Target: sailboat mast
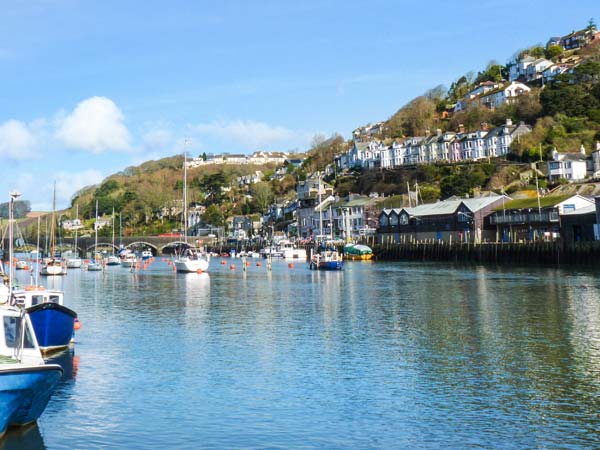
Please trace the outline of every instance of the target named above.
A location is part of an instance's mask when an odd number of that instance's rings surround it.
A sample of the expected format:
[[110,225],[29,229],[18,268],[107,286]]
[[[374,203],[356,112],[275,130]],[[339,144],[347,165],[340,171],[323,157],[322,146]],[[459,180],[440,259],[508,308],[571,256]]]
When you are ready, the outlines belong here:
[[184,168],[183,174],[184,172],[183,183],[183,217],[184,239],[187,245],[187,155],[184,151]]
[[78,218],[78,203],[76,206],[76,219],[75,232],[74,249],[75,253],[75,257],[79,257],[78,244],[78,227],[79,225],[77,224]]
[[323,231],[322,208],[321,205],[322,200],[321,193],[321,176],[319,172],[318,175],[318,192],[319,212],[319,234],[322,239]]
[[95,230],[95,236],[94,255],[94,260],[97,260],[97,254],[98,234],[98,200],[96,200],[96,207],[95,222],[94,226]]
[[115,222],[114,213],[115,215],[114,206],[112,209],[112,238],[113,256],[115,253]]
[[54,182],[53,203],[52,219],[51,226],[51,253],[50,257],[54,259],[55,251],[55,235],[54,237],[55,230],[55,226],[56,204],[56,181]]

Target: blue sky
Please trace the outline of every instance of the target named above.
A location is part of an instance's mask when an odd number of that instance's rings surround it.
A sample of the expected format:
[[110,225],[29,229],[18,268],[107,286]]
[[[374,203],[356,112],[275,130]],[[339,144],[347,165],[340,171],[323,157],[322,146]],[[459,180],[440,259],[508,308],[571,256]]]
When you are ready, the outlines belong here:
[[67,207],[73,194],[81,187],[99,182],[106,176],[142,162],[181,153],[186,138],[190,155],[212,152],[249,153],[258,150],[307,150],[314,135],[339,133],[346,137],[359,125],[386,119],[412,98],[437,85],[447,85],[468,71],[481,69],[492,59],[504,63],[519,49],[586,26],[590,17],[600,21],[598,0],[563,1],[436,1],[406,2],[395,0],[315,0],[129,1],[23,0],[3,3],[0,18],[0,163],[4,169],[0,178],[0,202],[7,201],[10,190],[18,189],[37,211],[51,208],[53,182],[57,182],[58,209]]

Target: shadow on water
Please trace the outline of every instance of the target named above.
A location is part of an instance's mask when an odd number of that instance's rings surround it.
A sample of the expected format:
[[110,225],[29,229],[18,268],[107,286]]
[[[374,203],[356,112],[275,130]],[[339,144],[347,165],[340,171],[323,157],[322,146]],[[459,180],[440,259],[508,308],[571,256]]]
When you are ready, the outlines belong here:
[[46,449],[42,436],[39,429],[38,425],[35,423],[27,426],[16,428],[10,428],[4,437],[0,442],[0,450],[21,450],[25,449],[30,450]]

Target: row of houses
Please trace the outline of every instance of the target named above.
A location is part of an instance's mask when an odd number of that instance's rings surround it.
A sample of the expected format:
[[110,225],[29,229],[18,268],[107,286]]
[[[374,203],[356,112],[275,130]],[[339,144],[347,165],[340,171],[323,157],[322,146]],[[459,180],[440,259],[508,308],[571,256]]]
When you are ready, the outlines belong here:
[[192,168],[207,165],[221,165],[225,164],[240,165],[247,165],[251,164],[258,165],[265,165],[269,164],[282,165],[289,164],[298,165],[307,157],[303,154],[295,154],[284,152],[273,152],[257,151],[250,155],[240,154],[231,154],[227,153],[219,154],[207,154],[187,161],[188,168]]
[[454,105],[454,113],[476,107],[484,107],[493,110],[507,104],[513,103],[520,96],[528,93],[532,90],[528,86],[522,83],[514,81],[509,83],[503,82],[496,82],[489,81],[481,83],[476,87],[470,91],[460,100]]
[[504,125],[491,129],[483,123],[481,129],[474,132],[466,132],[462,126],[458,132],[443,132],[439,130],[434,134],[397,140],[388,145],[381,141],[359,142],[355,140],[353,147],[347,152],[335,157],[334,164],[339,170],[349,169],[354,167],[373,168],[391,168],[425,163],[444,162],[471,161],[488,158],[503,156],[509,153],[512,142],[523,135],[531,132],[531,127],[523,123],[513,124],[511,120],[507,119]]
[[588,27],[577,31],[574,31],[564,36],[552,37],[547,41],[546,48],[553,46],[559,46],[564,50],[575,50],[600,41],[600,34],[595,24],[591,23]]

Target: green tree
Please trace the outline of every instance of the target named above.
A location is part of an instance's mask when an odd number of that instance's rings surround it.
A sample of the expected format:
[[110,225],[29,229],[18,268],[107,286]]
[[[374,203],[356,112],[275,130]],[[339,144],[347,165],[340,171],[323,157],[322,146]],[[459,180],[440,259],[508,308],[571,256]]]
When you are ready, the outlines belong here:
[[253,200],[258,212],[265,212],[267,208],[272,202],[274,197],[273,194],[272,189],[270,184],[266,182],[259,182],[251,185],[250,190]]
[[562,47],[558,45],[551,45],[546,49],[545,53],[545,57],[548,59],[553,59],[563,54],[564,51]]
[[219,227],[224,225],[224,216],[220,208],[217,205],[213,204],[207,207],[204,213],[201,217],[203,221],[207,224]]

